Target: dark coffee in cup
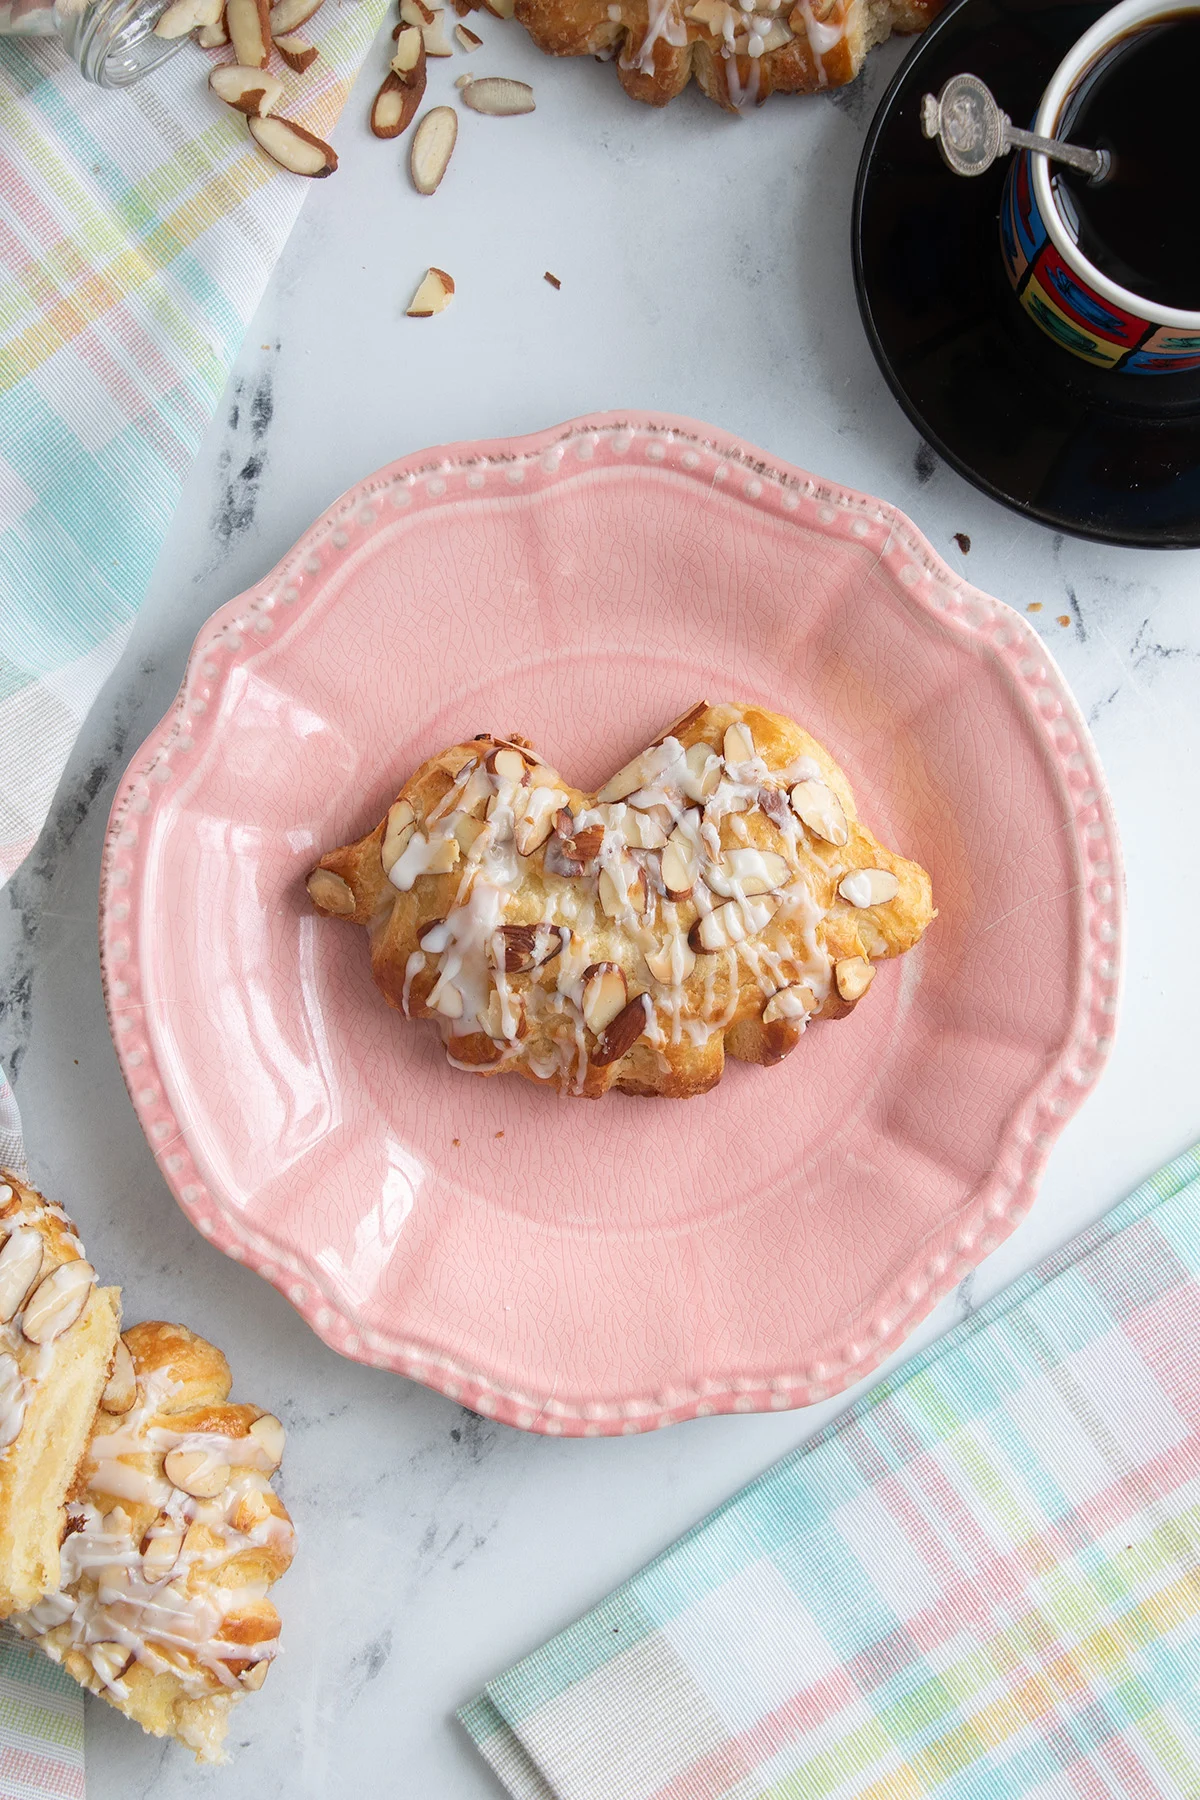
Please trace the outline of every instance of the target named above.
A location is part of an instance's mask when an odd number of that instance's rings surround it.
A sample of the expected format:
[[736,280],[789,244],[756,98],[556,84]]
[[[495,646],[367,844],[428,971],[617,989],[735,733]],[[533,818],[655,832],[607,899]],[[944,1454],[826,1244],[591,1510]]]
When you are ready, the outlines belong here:
[[1065,109],[1059,135],[1077,144],[1108,149],[1114,158],[1110,177],[1096,186],[1075,170],[1059,169],[1052,180],[1060,211],[1086,260],[1120,286],[1168,308],[1200,311],[1200,145],[1200,14],[1189,12],[1151,23],[1124,36],[1093,66]]

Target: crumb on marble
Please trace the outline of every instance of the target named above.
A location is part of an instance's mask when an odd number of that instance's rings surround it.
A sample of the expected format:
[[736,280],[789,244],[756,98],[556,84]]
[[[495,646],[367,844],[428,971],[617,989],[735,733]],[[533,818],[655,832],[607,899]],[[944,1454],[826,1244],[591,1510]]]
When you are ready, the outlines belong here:
[[1057,623],[1062,627],[1069,627],[1072,621],[1069,615],[1058,615]]
[[968,534],[964,532],[957,532],[953,534],[954,541],[963,555],[968,554],[971,548],[971,540]]
[[1032,613],[1039,613],[1042,609],[1042,603],[1035,602],[1027,605],[1027,612]]
[[556,290],[560,290],[562,285],[560,279],[547,270],[544,275],[544,280]]

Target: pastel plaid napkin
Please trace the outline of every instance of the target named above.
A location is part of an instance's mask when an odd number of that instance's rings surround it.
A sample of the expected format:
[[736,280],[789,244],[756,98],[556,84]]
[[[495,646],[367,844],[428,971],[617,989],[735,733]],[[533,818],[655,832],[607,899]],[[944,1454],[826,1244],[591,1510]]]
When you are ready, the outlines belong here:
[[[241,338],[311,183],[280,170],[252,145],[243,121],[206,91],[209,58],[191,44],[135,88],[117,92],[90,87],[51,41],[0,37],[0,884],[32,848],[81,722],[124,645],[193,455],[221,394]],[[305,31],[321,53],[304,77],[287,77],[286,110],[327,138],[384,10],[385,0],[329,0]]]
[[76,1682],[32,1645],[5,1640],[0,1666],[0,1800],[42,1800],[43,1796],[64,1800],[84,1800],[84,1698]]
[[510,1792],[521,1800],[1157,1800],[1200,1797],[1200,1148],[1180,1157],[1091,1230],[877,1386],[820,1435],[722,1507],[585,1618],[487,1687],[459,1716]]

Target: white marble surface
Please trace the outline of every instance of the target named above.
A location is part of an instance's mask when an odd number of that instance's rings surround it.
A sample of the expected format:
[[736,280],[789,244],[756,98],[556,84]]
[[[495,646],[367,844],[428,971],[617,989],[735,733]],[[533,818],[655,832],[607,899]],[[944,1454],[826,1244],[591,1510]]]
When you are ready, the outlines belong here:
[[[561,1442],[520,1435],[325,1350],[274,1291],[203,1243],[173,1205],[130,1109],[107,1035],[95,952],[98,862],[107,809],[121,767],[169,703],[194,634],[207,614],[266,570],[338,492],[393,456],[445,440],[522,432],[606,406],[660,407],[720,424],[799,464],[895,500],[972,581],[1019,607],[1041,602],[1037,623],[1089,715],[1113,789],[1129,867],[1129,978],[1110,1070],[1057,1146],[1032,1216],[919,1335],[924,1339],[1099,1213],[1200,1132],[1195,1043],[1200,990],[1193,912],[1200,889],[1200,838],[1182,823],[1200,813],[1198,555],[1120,551],[1059,538],[982,498],[924,451],[874,370],[850,290],[847,215],[861,138],[902,47],[885,48],[858,89],[809,103],[778,101],[739,123],[689,95],[659,115],[624,99],[609,68],[542,62],[514,28],[486,22],[487,53],[434,70],[430,99],[464,69],[525,75],[538,90],[532,119],[465,119],[455,161],[438,195],[420,200],[407,185],[398,148],[370,139],[362,122],[385,56],[381,44],[337,135],[341,172],[313,188],[187,485],[128,653],[88,721],[39,849],[0,899],[1,1053],[15,1068],[34,1176],[72,1208],[101,1269],[124,1282],[129,1316],[181,1317],[227,1349],[241,1394],[277,1409],[291,1431],[283,1488],[300,1530],[302,1551],[282,1590],[286,1652],[263,1693],[238,1716],[233,1767],[205,1773],[96,1704],[88,1714],[90,1800],[179,1800],[201,1791],[258,1800],[394,1795],[399,1800],[484,1800],[500,1791],[450,1715],[481,1683],[569,1620],[833,1411],[700,1421],[641,1439]],[[460,289],[451,311],[428,323],[402,317],[426,264],[448,267]]]

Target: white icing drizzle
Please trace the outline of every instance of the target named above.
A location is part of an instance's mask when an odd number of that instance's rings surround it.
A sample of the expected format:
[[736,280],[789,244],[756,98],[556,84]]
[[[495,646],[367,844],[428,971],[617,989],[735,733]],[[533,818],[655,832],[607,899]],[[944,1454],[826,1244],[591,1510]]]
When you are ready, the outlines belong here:
[[621,54],[620,67],[635,70],[648,74],[654,73],[654,46],[660,38],[671,47],[685,47],[688,41],[687,27],[678,10],[676,0],[649,0],[649,13],[647,30],[636,53],[630,56],[627,50]]

